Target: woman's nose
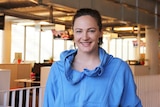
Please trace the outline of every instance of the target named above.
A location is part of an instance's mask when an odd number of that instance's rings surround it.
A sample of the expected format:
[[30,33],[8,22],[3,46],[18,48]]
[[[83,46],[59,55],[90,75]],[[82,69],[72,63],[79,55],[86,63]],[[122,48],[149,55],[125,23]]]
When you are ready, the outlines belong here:
[[89,37],[87,33],[88,32],[84,32],[82,36],[83,39],[85,40],[89,39]]

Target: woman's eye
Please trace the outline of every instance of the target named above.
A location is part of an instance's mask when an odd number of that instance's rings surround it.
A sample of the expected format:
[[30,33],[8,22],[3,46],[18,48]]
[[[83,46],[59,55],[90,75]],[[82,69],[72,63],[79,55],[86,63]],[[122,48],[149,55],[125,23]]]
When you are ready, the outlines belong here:
[[82,31],[81,30],[77,30],[76,33],[81,33]]
[[91,29],[88,31],[94,33],[95,31],[95,29]]

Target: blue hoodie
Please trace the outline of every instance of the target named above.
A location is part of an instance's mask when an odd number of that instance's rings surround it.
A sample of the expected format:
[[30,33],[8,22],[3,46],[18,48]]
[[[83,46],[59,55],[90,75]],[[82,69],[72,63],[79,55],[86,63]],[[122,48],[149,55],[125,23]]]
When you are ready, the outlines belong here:
[[118,58],[114,58],[114,57],[108,54],[101,48],[99,48],[99,56],[101,61],[100,65],[93,70],[84,69],[84,71],[83,72],[79,72],[75,70],[71,67],[73,59],[77,52],[77,50],[67,50],[62,53],[61,52],[60,61],[55,62],[51,67],[46,86],[44,100],[44,106],[42,107],[142,107],[141,101],[140,100],[136,93],[136,87],[131,70],[127,63]]

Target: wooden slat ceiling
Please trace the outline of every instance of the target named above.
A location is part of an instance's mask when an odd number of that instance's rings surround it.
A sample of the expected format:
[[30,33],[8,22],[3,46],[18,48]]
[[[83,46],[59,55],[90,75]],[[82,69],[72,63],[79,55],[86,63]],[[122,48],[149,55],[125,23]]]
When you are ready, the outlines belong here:
[[[52,5],[42,4],[43,3],[38,3],[37,0],[0,0],[0,13],[4,13],[6,16],[10,16],[9,20],[12,20],[13,24],[14,23],[24,22],[24,18],[25,20],[42,21],[46,21],[52,23],[57,23],[66,25],[66,28],[70,28],[71,26],[71,21],[72,17],[74,14],[76,10],[71,8],[58,5],[52,3]],[[114,27],[131,26],[137,26],[129,22],[125,22],[118,20],[117,19],[105,16],[102,16],[103,20],[103,26],[106,27]],[[122,33],[118,35],[128,35],[126,36],[133,35],[131,36],[136,35],[138,34],[133,34],[133,32],[120,32],[118,33]],[[11,18],[12,17],[14,18]]]

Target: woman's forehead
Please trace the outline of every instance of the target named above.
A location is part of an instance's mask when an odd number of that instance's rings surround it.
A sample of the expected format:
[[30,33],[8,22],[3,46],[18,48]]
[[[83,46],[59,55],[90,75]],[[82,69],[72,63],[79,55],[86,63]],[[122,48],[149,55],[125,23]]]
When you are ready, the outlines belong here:
[[96,18],[91,17],[93,16],[86,15],[85,16],[81,16],[77,18],[76,19],[74,23],[74,27],[73,25],[74,28],[79,27],[97,27],[98,25],[95,19]]

